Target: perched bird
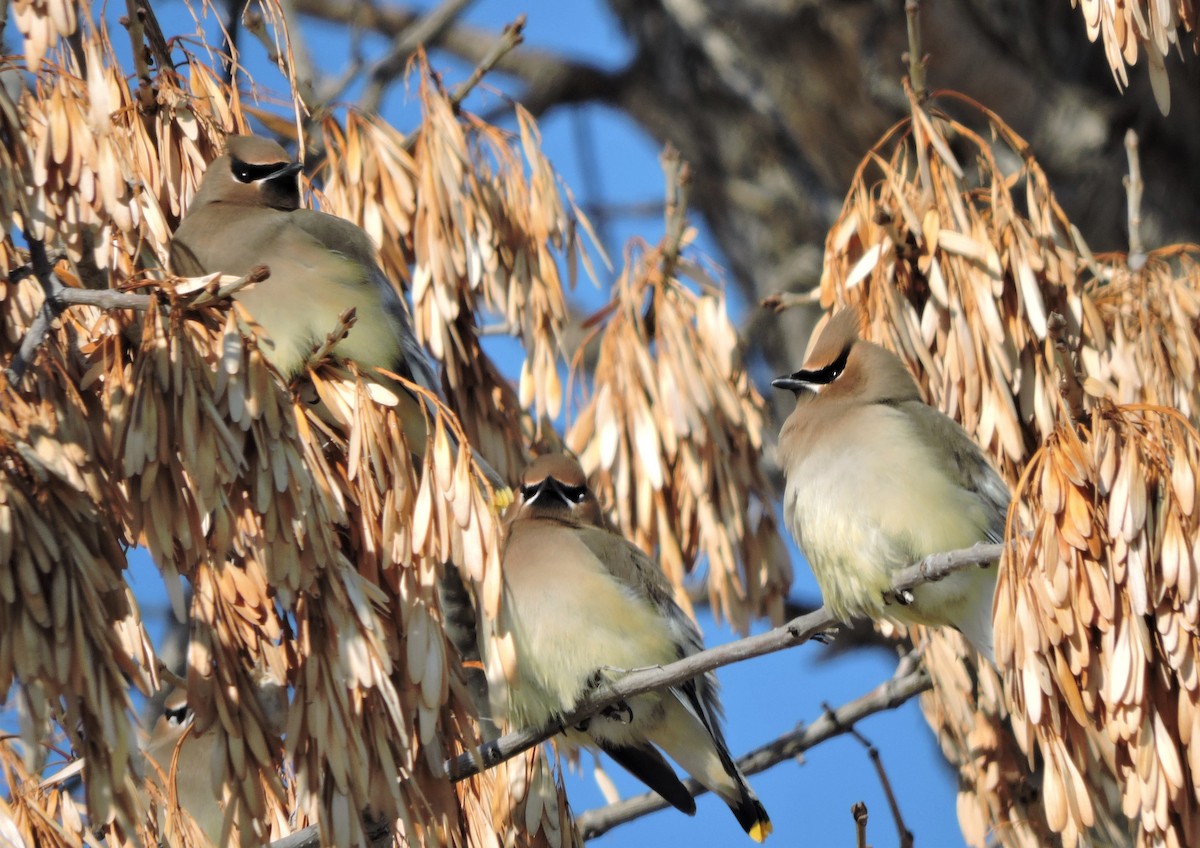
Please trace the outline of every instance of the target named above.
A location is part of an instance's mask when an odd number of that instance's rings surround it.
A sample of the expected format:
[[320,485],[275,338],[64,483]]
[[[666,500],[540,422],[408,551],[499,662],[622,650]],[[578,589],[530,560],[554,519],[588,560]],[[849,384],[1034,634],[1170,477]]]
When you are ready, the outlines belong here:
[[385,367],[435,392],[436,376],[414,334],[408,309],[376,261],[376,249],[363,229],[342,218],[301,207],[298,175],[302,169],[276,142],[256,135],[229,136],[225,153],[209,165],[202,182],[170,244],[171,269],[181,275],[196,276],[217,271],[242,276],[261,264],[272,270],[268,280],[234,294],[270,338],[262,352],[289,379],[299,371],[307,354],[333,330],[339,315],[353,306],[357,321],[335,351],[365,368]]
[[[169,798],[171,763],[180,740],[187,733],[180,748],[175,778],[179,807],[188,813],[209,843],[216,846],[221,844],[221,834],[224,821],[224,812],[214,789],[212,758],[217,735],[213,730],[203,734],[187,732],[193,721],[193,716],[187,704],[187,691],[177,687],[168,696],[164,704],[164,713],[157,721],[144,748],[144,754],[155,762],[167,781],[163,788]],[[152,776],[158,780],[157,771],[149,769]]]
[[786,476],[784,518],[811,566],[829,609],[843,621],[859,615],[919,624],[956,627],[983,656],[993,663],[992,605],[997,576],[995,564],[965,569],[913,589],[910,597],[892,598],[895,572],[929,555],[1002,540],[1010,495],[1007,486],[966,432],[953,420],[921,401],[916,383],[897,355],[858,337],[858,312],[845,308],[829,320],[800,371],[774,380],[772,386],[796,393],[797,406],[780,430],[779,457]]
[[[520,500],[511,509],[502,564],[503,586],[498,634],[512,637],[516,668],[507,668],[492,645],[486,667],[495,710],[517,727],[542,726],[570,712],[601,680],[621,671],[670,663],[704,649],[700,632],[674,600],[663,572],[641,550],[610,529],[578,463],[559,453],[539,457],[522,473]],[[567,744],[597,746],[678,809],[693,815],[696,802],[660,752],[664,752],[728,804],[744,830],[758,842],[772,831],[768,815],[731,757],[718,724],[722,714],[714,675],[705,674],[666,690],[636,696],[591,718],[586,725],[566,730]]]
[[[381,366],[441,396],[437,375],[415,336],[408,308],[378,263],[375,245],[363,230],[346,219],[301,207],[298,175],[302,169],[275,141],[252,135],[229,136],[225,153],[209,164],[200,187],[172,239],[169,252],[172,271],[186,277],[218,272],[243,276],[261,264],[270,267],[270,278],[233,295],[267,334],[260,342],[264,356],[288,379],[299,373],[308,354],[328,337],[344,311],[355,308],[356,322],[333,350],[337,355],[356,362],[363,370]],[[409,393],[399,389],[400,415],[410,446],[422,453],[427,432],[421,404]],[[496,489],[508,491],[501,477],[475,454]]]

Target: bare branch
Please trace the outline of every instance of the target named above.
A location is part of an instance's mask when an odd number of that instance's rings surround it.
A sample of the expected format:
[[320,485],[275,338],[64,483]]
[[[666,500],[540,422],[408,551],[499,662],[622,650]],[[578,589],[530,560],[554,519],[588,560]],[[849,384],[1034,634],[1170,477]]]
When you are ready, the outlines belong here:
[[682,245],[687,226],[688,194],[691,178],[690,170],[686,162],[683,162],[677,149],[668,144],[660,156],[666,182],[665,215],[665,235],[663,241],[663,253],[662,270],[665,278],[672,277],[682,249]]
[[776,292],[761,299],[759,305],[764,308],[773,310],[777,314],[791,308],[816,304],[820,301],[820,286],[804,292],[792,292],[782,291]]
[[[459,781],[506,760],[548,739],[566,727],[574,726],[612,704],[654,690],[678,684],[716,668],[778,651],[801,644],[837,626],[839,622],[823,607],[772,630],[703,651],[662,667],[632,671],[617,680],[602,686],[558,722],[544,728],[528,728],[510,733],[481,747],[478,758],[469,751],[446,763],[445,769],[452,780]],[[900,595],[925,582],[934,582],[968,566],[992,562],[1000,556],[1004,546],[999,544],[980,545],[966,549],[933,555],[900,571],[893,585],[893,592]]]
[[456,109],[487,73],[491,71],[511,51],[523,43],[524,37],[523,33],[527,17],[523,14],[511,23],[505,26],[500,38],[495,44],[479,61],[469,78],[454,89],[451,95],[451,103]]
[[[502,53],[494,62],[495,69],[525,83],[526,89],[519,98],[535,117],[551,106],[600,99],[612,102],[620,99],[627,77],[623,72],[612,73],[588,64],[571,61],[551,51],[527,49]],[[294,6],[301,13],[324,20],[372,30],[394,39],[419,18],[417,13],[399,6],[357,2],[353,0],[294,0]],[[480,65],[497,50],[497,42],[505,40],[505,35],[461,24],[454,24],[444,32],[437,46],[466,61]]]
[[444,0],[441,4],[428,11],[396,35],[388,51],[371,69],[359,106],[365,112],[373,114],[378,112],[387,89],[390,85],[403,71],[409,58],[421,47],[434,45],[473,0]]
[[855,822],[856,830],[856,844],[857,848],[868,848],[867,837],[868,808],[864,802],[860,801],[852,805],[851,812]]
[[[142,311],[148,309],[152,301],[151,296],[109,289],[78,289],[64,286],[53,270],[53,264],[41,241],[27,238],[30,245],[31,262],[28,270],[20,268],[14,270],[11,279],[18,280],[31,273],[41,282],[45,297],[42,308],[22,340],[19,350],[6,371],[6,376],[11,385],[19,382],[46,336],[52,323],[69,305],[88,305],[106,309],[132,309]],[[260,265],[244,276],[224,283],[216,275],[202,288],[182,293],[188,298],[189,305],[200,305],[226,298],[248,285],[266,280],[270,274],[268,266]]]
[[[804,726],[748,753],[736,762],[746,776],[758,773],[797,756],[831,738],[844,734],[857,722],[873,714],[893,709],[931,687],[931,680],[923,669],[915,668],[904,672],[881,684],[870,692],[833,711],[828,711],[810,725]],[[598,809],[587,811],[576,817],[576,822],[585,840],[598,836],[619,825],[666,807],[668,803],[655,793],[646,793]],[[692,778],[683,783],[694,796],[708,791]]]
[[908,41],[908,50],[904,57],[908,63],[910,84],[919,102],[925,101],[927,94],[927,88],[925,75],[926,61],[923,51],[920,24],[920,0],[906,0],[905,7]]
[[[887,801],[889,805],[897,830],[900,848],[913,848],[913,834],[906,826],[898,803],[896,799],[879,751],[864,735],[851,725],[846,731],[865,748],[878,776]],[[827,712],[832,713],[832,709],[827,704],[823,705]],[[864,806],[864,821],[865,819],[865,804]]]
[[1142,199],[1144,186],[1141,173],[1137,134],[1132,128],[1125,133],[1124,144],[1128,160],[1129,174],[1122,180],[1127,192],[1128,208],[1128,225],[1129,251],[1127,263],[1131,270],[1138,271],[1145,263],[1146,258],[1140,232]]

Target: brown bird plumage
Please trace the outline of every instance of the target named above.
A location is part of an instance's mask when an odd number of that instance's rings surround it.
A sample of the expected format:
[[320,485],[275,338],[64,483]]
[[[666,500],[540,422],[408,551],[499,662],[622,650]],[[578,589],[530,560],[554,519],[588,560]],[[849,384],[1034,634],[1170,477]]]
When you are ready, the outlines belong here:
[[[489,656],[488,671],[495,708],[517,726],[541,726],[571,710],[601,678],[630,669],[666,664],[704,649],[700,632],[673,599],[666,577],[648,556],[609,527],[577,461],[555,453],[535,460],[522,475],[520,502],[513,505],[502,563],[504,586],[498,630],[501,638],[511,636],[515,649],[515,669],[507,669],[494,650]],[[721,712],[715,677],[708,673],[665,691],[643,694],[590,719],[585,727],[566,731],[567,743],[598,746],[678,809],[692,815],[696,803],[660,752],[664,752],[728,804],[743,828],[759,842],[772,830],[767,814],[731,758],[719,726]]]
[[898,603],[890,591],[896,571],[929,555],[1002,539],[1010,494],[1006,485],[965,431],[954,421],[921,401],[917,384],[896,355],[858,337],[858,314],[848,308],[831,317],[800,371],[773,381],[773,386],[795,392],[798,404],[781,429],[779,451],[786,478],[784,517],[810,564],[830,610],[844,621],[859,615],[959,629],[983,656],[993,662],[992,604],[996,582],[996,565],[959,571],[943,580],[914,588],[912,603]]

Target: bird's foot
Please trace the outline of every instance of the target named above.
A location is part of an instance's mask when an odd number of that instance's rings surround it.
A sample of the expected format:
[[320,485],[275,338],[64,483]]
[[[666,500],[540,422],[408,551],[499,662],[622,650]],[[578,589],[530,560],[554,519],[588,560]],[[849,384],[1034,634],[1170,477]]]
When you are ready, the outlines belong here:
[[819,644],[827,646],[833,643],[838,635],[839,629],[835,627],[817,633],[812,636],[811,639]]
[[620,701],[615,704],[609,706],[600,711],[600,715],[610,720],[615,721],[625,725],[631,724],[633,720],[633,712],[629,705],[624,701]]

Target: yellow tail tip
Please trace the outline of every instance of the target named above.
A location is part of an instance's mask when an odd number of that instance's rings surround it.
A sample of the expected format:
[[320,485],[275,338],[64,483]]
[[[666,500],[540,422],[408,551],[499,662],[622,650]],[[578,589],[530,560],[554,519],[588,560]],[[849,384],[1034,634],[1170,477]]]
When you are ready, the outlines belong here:
[[773,826],[768,819],[763,819],[753,824],[748,833],[750,837],[757,843],[762,843],[773,831]]
[[506,486],[495,488],[491,504],[494,513],[498,515],[506,509],[515,499],[514,494],[511,488]]

